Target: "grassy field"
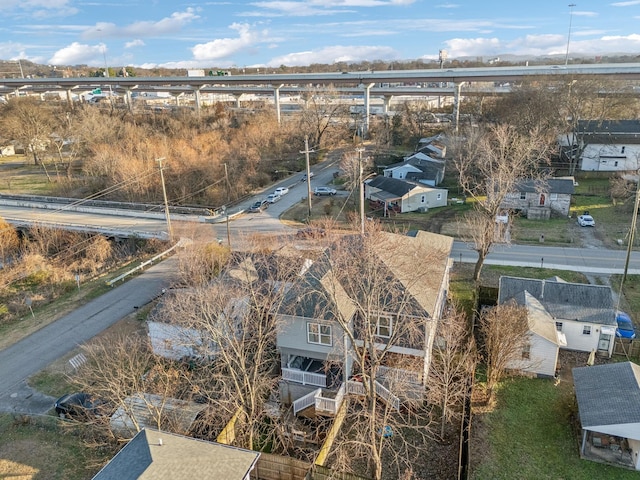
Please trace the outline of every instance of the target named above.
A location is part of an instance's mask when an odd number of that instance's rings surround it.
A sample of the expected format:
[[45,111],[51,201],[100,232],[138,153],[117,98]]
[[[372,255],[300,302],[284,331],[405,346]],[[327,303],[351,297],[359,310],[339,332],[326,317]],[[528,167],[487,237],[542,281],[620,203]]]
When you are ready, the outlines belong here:
[[80,429],[72,429],[54,417],[23,418],[10,415],[0,415],[0,479],[39,480],[86,480],[96,474],[104,463],[116,452],[113,447],[96,448],[87,448]]
[[580,459],[579,455],[580,439],[572,427],[569,414],[575,409],[573,392],[569,384],[554,385],[553,380],[514,378],[506,381],[498,388],[497,407],[493,412],[474,416],[475,432],[472,442],[472,480],[494,479],[547,480],[581,480],[585,479],[614,480],[638,479],[638,473],[615,467],[608,466]]

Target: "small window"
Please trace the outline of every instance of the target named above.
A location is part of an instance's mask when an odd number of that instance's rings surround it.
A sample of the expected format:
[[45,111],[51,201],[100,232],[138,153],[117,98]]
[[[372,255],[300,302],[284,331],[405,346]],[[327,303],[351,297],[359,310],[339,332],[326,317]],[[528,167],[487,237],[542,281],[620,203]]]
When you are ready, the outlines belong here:
[[553,201],[557,201],[558,199],[558,194],[556,193],[551,193],[550,196],[550,200]]
[[424,204],[426,200],[426,195],[421,195],[421,203],[423,203]]
[[583,335],[590,335],[591,333],[591,326],[586,325],[584,326],[583,327]]
[[561,322],[555,322],[556,329],[557,331],[562,332],[563,327],[563,323]]
[[398,178],[401,179],[403,179],[403,172],[399,172],[398,174]]
[[522,359],[530,359],[530,353],[531,345],[528,343],[523,346],[522,355]]
[[526,200],[526,192],[520,192],[520,200]]
[[385,316],[379,315],[381,316],[376,317],[376,336],[386,338],[390,338],[392,334],[392,318],[389,316]]
[[621,151],[622,154],[626,153],[625,152],[625,146],[622,146]]
[[317,323],[307,323],[307,327],[308,343],[321,345],[332,346],[331,333],[331,326]]
[[437,193],[437,200],[441,200],[442,198],[442,193]]
[[615,167],[619,166],[618,165],[618,161],[615,161],[614,164]]

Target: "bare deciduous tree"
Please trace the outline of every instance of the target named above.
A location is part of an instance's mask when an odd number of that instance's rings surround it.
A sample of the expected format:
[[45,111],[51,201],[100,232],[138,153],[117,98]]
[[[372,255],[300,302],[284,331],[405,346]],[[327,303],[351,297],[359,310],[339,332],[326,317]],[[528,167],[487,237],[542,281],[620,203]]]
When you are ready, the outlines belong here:
[[474,272],[474,280],[478,281],[485,259],[497,238],[496,232],[498,231],[497,217],[504,208],[504,200],[508,193],[513,193],[517,183],[526,179],[541,179],[542,175],[538,167],[547,162],[547,154],[549,147],[545,137],[541,137],[538,131],[534,130],[524,134],[509,126],[501,124],[491,127],[486,131],[475,128],[464,131],[460,136],[454,138],[451,146],[454,164],[459,176],[460,184],[464,192],[473,202],[473,213],[467,217],[468,230],[473,240],[473,248],[479,253]]
[[487,389],[492,397],[495,386],[501,381],[510,364],[522,359],[523,351],[528,342],[527,331],[528,331],[527,312],[526,308],[510,302],[482,310],[479,317],[479,327],[483,342],[482,349],[487,371]]
[[431,402],[440,406],[441,411],[440,434],[442,440],[445,436],[446,425],[460,415],[460,409],[468,392],[468,380],[473,374],[475,366],[475,345],[466,319],[462,311],[453,308],[440,323],[436,340],[433,350],[432,364],[429,373],[429,395]]
[[21,143],[25,150],[33,156],[34,164],[37,165],[42,164],[40,153],[46,149],[50,140],[50,134],[52,133],[53,117],[49,108],[43,108],[42,104],[37,99],[29,97],[11,99],[7,104],[2,107],[2,123],[9,136]]

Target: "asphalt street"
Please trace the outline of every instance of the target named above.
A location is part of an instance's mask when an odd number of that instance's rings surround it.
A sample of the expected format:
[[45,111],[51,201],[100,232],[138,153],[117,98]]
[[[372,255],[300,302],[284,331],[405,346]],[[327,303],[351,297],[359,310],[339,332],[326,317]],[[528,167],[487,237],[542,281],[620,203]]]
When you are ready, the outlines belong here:
[[67,354],[108,327],[151,301],[162,293],[162,289],[169,286],[177,268],[177,257],[172,257],[151,267],[142,274],[113,289],[58,320],[48,325],[13,345],[0,352],[0,411],[18,413],[44,413],[51,408],[54,399],[37,393],[26,385],[26,379],[41,370],[55,360]]

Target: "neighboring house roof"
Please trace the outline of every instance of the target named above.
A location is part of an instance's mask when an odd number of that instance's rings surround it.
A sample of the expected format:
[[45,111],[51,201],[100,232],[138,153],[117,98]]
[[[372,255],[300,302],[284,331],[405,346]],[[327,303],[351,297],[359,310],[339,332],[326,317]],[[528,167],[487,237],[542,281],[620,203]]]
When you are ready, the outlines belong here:
[[524,304],[527,309],[527,318],[529,330],[533,333],[543,338],[556,345],[560,346],[561,343],[558,337],[558,333],[553,319],[545,309],[543,305],[534,297],[525,291],[524,294]]
[[581,120],[577,122],[577,131],[581,133],[604,134],[636,134],[640,135],[640,120]]
[[574,182],[573,178],[549,178],[551,179],[537,180],[527,180],[519,182],[515,185],[516,191],[521,192],[533,193],[536,192],[544,192],[562,194],[574,194]]
[[195,439],[147,428],[141,431],[116,454],[103,469],[94,476],[92,480],[186,480],[219,478],[229,480],[244,480],[257,462],[260,453],[220,444]]
[[522,292],[527,292],[537,299],[554,319],[574,320],[589,323],[594,323],[604,325],[615,325],[615,310],[610,287],[597,285],[583,284],[503,276],[499,280],[499,294],[498,303],[502,304],[511,299],[515,299],[521,305],[523,300]]
[[640,366],[631,362],[624,362],[575,368],[572,371],[575,391],[578,404],[581,424],[584,429],[640,440]]
[[143,393],[138,393],[125,398],[122,404],[112,415],[110,419],[110,425],[113,430],[124,436],[133,435],[140,429],[155,426],[159,424],[182,433],[188,433],[198,414],[206,409],[205,405],[172,398],[168,398],[153,394]]
[[443,167],[435,165],[426,164],[419,167],[421,172],[407,172],[406,177],[409,180],[419,181],[420,180],[431,180],[436,181],[443,170]]
[[429,188],[424,185],[418,184],[419,183],[389,177],[377,176],[368,182],[368,185],[379,189],[390,194],[395,198],[400,198],[402,197],[416,188]]
[[403,161],[392,164],[385,167],[384,170],[388,170],[393,169],[407,165],[411,165],[417,168],[422,169],[425,165],[438,166],[444,169],[444,160],[440,159],[435,159],[423,153],[419,152],[411,155],[412,156],[405,157]]

